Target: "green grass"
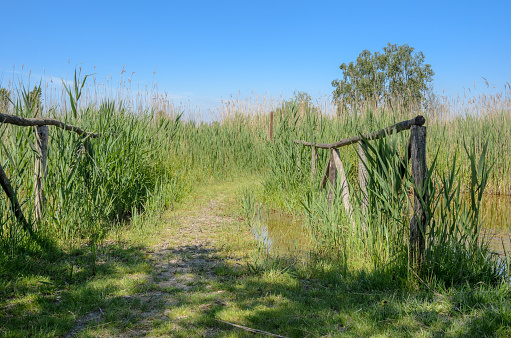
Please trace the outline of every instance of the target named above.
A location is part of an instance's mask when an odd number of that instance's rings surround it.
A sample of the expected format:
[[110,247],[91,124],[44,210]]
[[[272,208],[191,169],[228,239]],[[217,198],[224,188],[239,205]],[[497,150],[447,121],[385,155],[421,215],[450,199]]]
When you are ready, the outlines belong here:
[[1,271],[14,277],[1,285],[0,319],[2,335],[15,337],[36,336],[56,336],[69,332],[77,320],[88,313],[100,311],[121,310],[126,316],[133,307],[124,296],[145,290],[147,283],[145,276],[151,271],[151,265],[145,260],[146,254],[140,246],[118,243],[111,245],[105,245],[98,248],[99,263],[96,268],[96,276],[91,276],[91,258],[87,248],[79,248],[69,252],[52,252],[50,257],[44,255],[18,258],[16,262],[19,268],[14,271]]
[[[99,261],[96,276],[91,276],[87,247],[36,260],[27,256],[17,277],[2,287],[0,326],[4,336],[53,336],[66,334],[79,323],[84,323],[78,336],[106,336],[134,333],[143,328],[147,334],[154,336],[188,337],[209,334],[221,337],[245,337],[253,334],[218,321],[224,321],[289,337],[326,336],[454,336],[508,336],[511,332],[511,292],[508,285],[490,286],[483,284],[454,286],[446,288],[439,284],[410,288],[389,274],[364,271],[347,271],[329,256],[319,253],[307,260],[297,260],[290,257],[273,257],[264,255],[250,234],[239,201],[247,189],[257,191],[259,179],[249,176],[221,182],[210,181],[196,190],[170,213],[165,214],[158,223],[148,226],[143,238],[134,230],[108,236],[99,249]],[[214,211],[217,216],[238,215],[209,235],[215,242],[214,249],[206,255],[215,262],[214,274],[197,271],[190,274],[189,290],[173,287],[160,288],[149,276],[154,276],[154,267],[149,260],[155,246],[164,241],[170,241],[169,249],[177,249],[182,245],[179,233],[183,217],[196,214],[200,206],[216,199],[220,193],[228,199]],[[183,251],[175,250],[169,259],[179,258],[190,259]],[[142,296],[152,292],[161,294],[150,302]],[[147,312],[153,313],[148,321]]]
[[[349,283],[334,280],[326,281],[303,279],[289,273],[273,269],[254,276],[245,273],[243,277],[228,278],[222,283],[212,283],[212,288],[206,292],[199,290],[177,295],[178,307],[169,314],[170,321],[153,330],[155,335],[171,335],[184,337],[207,332],[212,326],[217,328],[218,336],[250,336],[242,331],[217,323],[217,319],[260,330],[291,337],[322,336],[367,336],[376,335],[389,336],[476,336],[495,335],[504,337],[510,333],[509,302],[503,300],[509,294],[509,290],[466,289],[446,291],[442,293],[412,293],[399,290],[382,290],[370,288],[372,279],[364,276],[354,279]],[[204,313],[196,309],[206,305],[212,305]],[[220,293],[221,302],[211,295]]]

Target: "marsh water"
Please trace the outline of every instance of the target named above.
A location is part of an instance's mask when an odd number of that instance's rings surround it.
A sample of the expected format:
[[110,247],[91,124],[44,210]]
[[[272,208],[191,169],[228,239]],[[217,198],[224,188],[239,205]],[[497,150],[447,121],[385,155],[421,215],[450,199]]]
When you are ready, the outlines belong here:
[[[310,233],[302,226],[301,222],[290,216],[281,214],[274,212],[268,212],[262,219],[259,226],[253,227],[252,232],[257,240],[265,246],[266,250],[271,251],[277,254],[285,254],[300,255],[307,251],[310,244]],[[489,242],[491,249],[497,253],[511,252],[511,196],[493,195],[484,195],[482,203],[483,228],[482,233]]]
[[291,216],[282,214],[275,212],[269,212],[263,217],[262,222],[252,228],[252,232],[254,236],[264,247],[267,251],[272,252],[278,255],[286,254],[299,255],[306,253],[310,244],[310,235],[307,230],[303,227],[301,222]]
[[483,227],[484,232],[489,240],[491,248],[496,252],[502,254],[504,250],[511,253],[511,196],[493,195],[487,195],[483,197],[482,205]]

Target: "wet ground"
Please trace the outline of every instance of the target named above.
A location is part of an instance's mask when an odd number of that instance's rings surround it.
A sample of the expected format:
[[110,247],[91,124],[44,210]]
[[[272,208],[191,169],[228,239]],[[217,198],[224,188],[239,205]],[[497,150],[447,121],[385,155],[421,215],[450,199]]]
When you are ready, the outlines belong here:
[[[252,232],[257,239],[270,251],[277,254],[285,254],[290,253],[294,255],[306,252],[310,242],[310,233],[303,229],[301,222],[290,216],[281,214],[274,212],[267,212],[262,218],[261,225],[253,227]],[[491,195],[485,195],[483,199],[482,208],[483,226],[482,235],[489,243],[492,250],[496,253],[502,255],[506,252],[511,254],[511,196]]]
[[252,227],[252,233],[257,240],[262,243],[266,250],[276,254],[291,254],[294,256],[298,256],[306,253],[310,244],[310,234],[303,227],[301,222],[291,216],[285,215],[275,212],[268,212],[262,219],[262,223],[256,223],[256,225]]

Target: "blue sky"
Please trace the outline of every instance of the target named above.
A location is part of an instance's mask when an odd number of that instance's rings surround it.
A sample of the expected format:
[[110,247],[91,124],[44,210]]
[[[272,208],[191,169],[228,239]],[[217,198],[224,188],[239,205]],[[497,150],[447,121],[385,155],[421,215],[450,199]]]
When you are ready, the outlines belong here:
[[127,75],[135,72],[132,80],[142,86],[152,83],[154,77],[159,89],[178,99],[188,100],[204,108],[216,106],[220,100],[239,93],[243,96],[251,93],[290,97],[294,90],[306,91],[315,97],[332,93],[331,81],[341,76],[339,64],[354,61],[362,50],[379,51],[388,43],[407,44],[423,52],[436,73],[433,85],[435,90],[453,95],[476,82],[479,91],[483,90],[483,76],[503,92],[505,82],[511,82],[511,36],[509,22],[511,6],[509,1],[298,1],[19,1],[3,0],[0,11],[3,36],[0,51],[0,83],[6,83],[23,64],[25,75],[30,71],[34,80],[44,74],[57,77],[66,76],[66,71],[80,65],[85,73],[95,73],[99,80],[111,75],[114,81],[119,80],[123,65]]

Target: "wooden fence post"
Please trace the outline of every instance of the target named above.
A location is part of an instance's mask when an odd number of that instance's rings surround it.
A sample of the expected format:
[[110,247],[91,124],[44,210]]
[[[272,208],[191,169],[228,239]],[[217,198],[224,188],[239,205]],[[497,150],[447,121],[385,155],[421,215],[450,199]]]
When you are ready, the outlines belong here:
[[366,218],[368,206],[367,183],[368,178],[366,153],[367,151],[367,145],[364,141],[360,141],[358,146],[359,162],[359,173],[358,171],[359,184],[361,191],[362,199],[361,203],[362,211],[362,220],[361,224],[364,231],[367,227],[367,223]]
[[351,220],[354,227],[352,215],[352,209],[350,201],[350,194],[345,172],[340,158],[339,149],[331,149],[331,154],[327,170],[326,171],[321,185],[323,186],[323,182],[327,183],[326,182],[325,178],[327,174],[330,184],[328,199],[328,204],[330,208],[332,204],[334,197],[334,192],[336,187],[338,177],[341,181],[341,195],[346,213]]
[[425,184],[427,177],[426,154],[426,127],[414,125],[410,128],[411,132],[410,142],[411,154],[412,175],[416,188],[414,192],[414,215],[411,220],[410,225],[409,249],[410,255],[410,261],[416,269],[421,269],[425,247],[425,238],[426,226],[428,221],[425,206],[428,202],[427,200],[428,196],[427,187]]
[[330,157],[328,162],[325,168],[325,171],[323,175],[322,180],[320,183],[320,190],[323,190],[326,186],[327,182],[329,179],[330,165],[331,157]]
[[301,158],[300,147],[295,147],[296,151],[296,166],[298,171],[301,171],[301,165],[300,167],[301,162]]
[[46,178],[47,170],[47,148],[49,131],[48,126],[35,126],[36,142],[35,146],[38,152],[36,155],[35,164],[35,183],[34,187],[35,197],[35,220],[41,220],[45,205],[44,180]]
[[352,207],[350,201],[350,195],[349,188],[347,180],[338,149],[332,149],[332,160],[335,164],[336,172],[341,181],[341,196],[347,216],[352,220],[352,223],[354,227],[352,216]]

